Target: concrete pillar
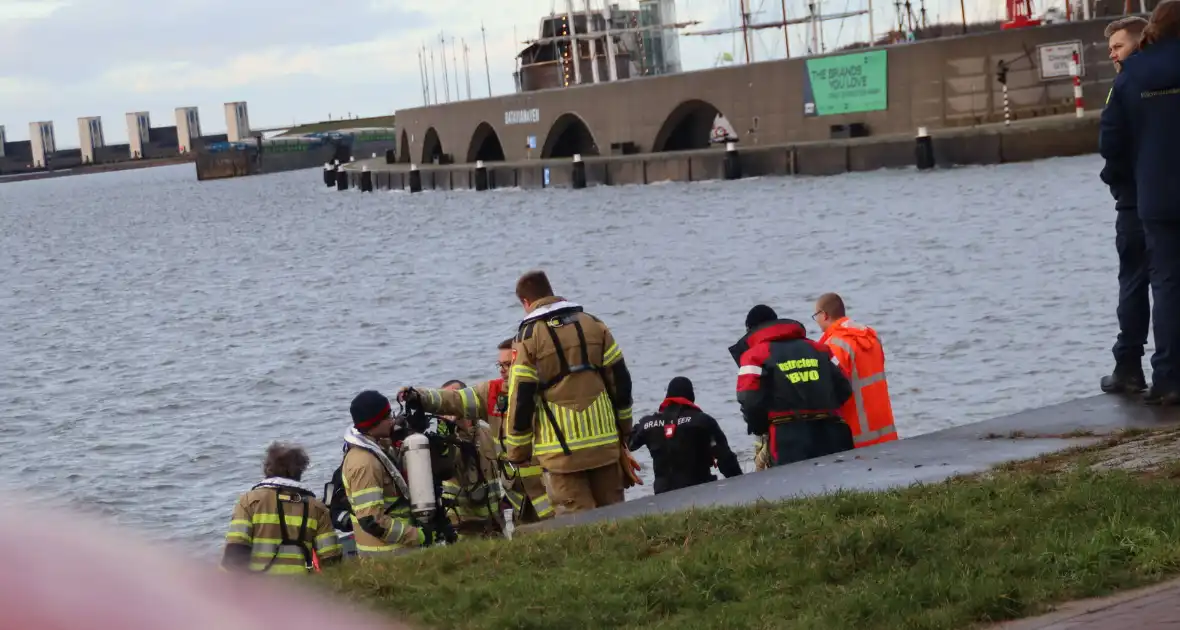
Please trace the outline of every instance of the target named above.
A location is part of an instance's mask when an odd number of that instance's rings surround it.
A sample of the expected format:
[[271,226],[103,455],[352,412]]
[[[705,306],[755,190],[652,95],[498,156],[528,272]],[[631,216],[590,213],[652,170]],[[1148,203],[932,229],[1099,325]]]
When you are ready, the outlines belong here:
[[739,180],[742,176],[742,171],[740,157],[735,142],[727,142],[725,155],[723,165],[724,178],[727,180]]
[[362,192],[373,192],[373,173],[369,170],[368,166],[363,166],[361,170],[359,187]]
[[919,170],[928,170],[934,168],[935,162],[932,140],[926,127],[919,127],[916,138],[916,165]]
[[486,191],[489,187],[488,173],[484,161],[480,160],[476,162],[476,166],[474,176],[475,181],[474,186],[476,191]]
[[6,133],[4,125],[0,125],[0,158],[6,157],[5,142],[6,144]]
[[586,188],[587,182],[585,165],[580,154],[573,155],[573,161],[571,177],[572,189],[582,189]]
[[337,167],[336,176],[336,186],[338,191],[344,191],[348,190],[349,184],[349,173],[342,168]]
[[422,184],[421,173],[417,165],[412,164],[410,168],[409,179],[409,191],[412,193],[420,193],[422,190]]
[[335,185],[335,167],[330,163],[325,163],[324,168],[323,179],[326,187],[331,187]]

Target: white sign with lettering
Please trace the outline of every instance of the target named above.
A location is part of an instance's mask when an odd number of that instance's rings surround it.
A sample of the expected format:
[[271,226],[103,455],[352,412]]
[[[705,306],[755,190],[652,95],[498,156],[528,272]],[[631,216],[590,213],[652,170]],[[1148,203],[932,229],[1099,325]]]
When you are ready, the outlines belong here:
[[1079,63],[1078,76],[1085,76],[1085,68],[1082,42],[1076,39],[1075,41],[1043,44],[1037,46],[1039,72],[1041,81],[1072,77],[1072,63],[1074,53],[1078,55]]
[[504,119],[505,125],[526,124],[532,124],[540,122],[540,111],[537,107],[531,109],[511,110],[505,112]]

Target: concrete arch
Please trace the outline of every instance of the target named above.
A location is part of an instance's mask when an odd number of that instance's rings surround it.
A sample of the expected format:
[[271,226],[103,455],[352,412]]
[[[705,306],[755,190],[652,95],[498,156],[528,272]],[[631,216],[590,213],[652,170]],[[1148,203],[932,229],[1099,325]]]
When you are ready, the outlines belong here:
[[553,158],[571,157],[576,154],[587,156],[599,155],[598,143],[589,127],[581,117],[574,113],[564,113],[555,120],[548,133],[541,152],[542,159]]
[[472,136],[467,153],[466,162],[471,163],[482,160],[486,162],[506,160],[503,147],[496,131],[488,122],[482,122],[476,128]]
[[410,163],[411,161],[409,137],[407,131],[403,129],[401,132],[396,157],[398,163]]
[[652,143],[652,152],[677,151],[709,148],[710,144],[710,137],[717,115],[721,113],[719,109],[707,101],[692,99],[681,103],[669,113]]
[[422,164],[432,164],[437,157],[441,164],[444,153],[442,144],[438,133],[434,127],[430,127],[424,134],[422,144]]

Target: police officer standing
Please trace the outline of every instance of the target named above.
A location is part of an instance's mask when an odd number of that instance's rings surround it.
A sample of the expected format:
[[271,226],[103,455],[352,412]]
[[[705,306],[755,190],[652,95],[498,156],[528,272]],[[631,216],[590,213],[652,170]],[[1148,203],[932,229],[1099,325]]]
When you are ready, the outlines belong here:
[[[1142,360],[1150,326],[1149,269],[1149,254],[1142,222],[1138,214],[1135,181],[1131,178],[1118,179],[1108,169],[1104,168],[1101,176],[1104,181],[1110,180],[1110,191],[1115,200],[1116,219],[1115,230],[1115,243],[1119,261],[1119,292],[1117,310],[1119,333],[1113,348],[1115,366],[1112,374],[1103,377],[1100,384],[1105,393],[1137,393],[1147,389]],[[1111,23],[1105,30],[1110,58],[1118,72],[1122,72],[1122,62],[1137,50],[1148,20],[1135,16],[1128,16]]]
[[854,449],[851,430],[840,416],[840,408],[852,396],[851,384],[834,363],[827,347],[807,338],[803,325],[797,321],[779,318],[769,306],[759,305],[751,309],[746,319],[747,334],[729,350],[738,354],[737,396],[750,434],[766,435],[771,464],[776,466]]
[[1156,350],[1150,361],[1153,369],[1151,388],[1143,396],[1144,403],[1155,405],[1180,405],[1180,181],[1175,171],[1180,152],[1180,51],[1180,1],[1168,0],[1158,4],[1144,30],[1139,52],[1126,58],[1114,82],[1109,99],[1101,115],[1099,141],[1100,153],[1106,161],[1104,182],[1112,186],[1135,185],[1138,213],[1143,222],[1150,258],[1150,283],[1154,301],[1153,328]]
[[548,473],[549,494],[558,515],[623,502],[625,486],[635,483],[633,462],[625,445],[632,429],[632,381],[621,352],[608,327],[577,304],[554,295],[549,280],[543,271],[530,271],[517,281],[516,296],[526,312],[513,343],[513,361],[509,376],[505,445],[509,462],[523,466],[535,455]]
[[710,470],[715,465],[726,478],[743,474],[737,458],[730,448],[725,435],[714,418],[700,409],[695,403],[695,395],[692,383],[688,378],[677,376],[669,383],[665,400],[661,403],[658,413],[641,418],[630,438],[630,448],[633,452],[647,445],[651,453],[655,477],[653,489],[656,494],[717,480]]

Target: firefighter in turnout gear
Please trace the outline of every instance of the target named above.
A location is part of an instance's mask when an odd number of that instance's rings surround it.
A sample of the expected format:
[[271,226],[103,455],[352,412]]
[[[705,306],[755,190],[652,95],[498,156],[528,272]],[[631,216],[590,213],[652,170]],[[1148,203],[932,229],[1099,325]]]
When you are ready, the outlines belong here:
[[[454,507],[447,510],[447,517],[459,532],[468,534],[483,535],[498,534],[500,529],[496,516],[500,495],[495,468],[495,447],[486,424],[481,426],[477,418],[466,418],[447,410],[437,413],[448,422],[440,424],[438,431],[441,435],[449,426],[455,443],[449,446],[445,455],[454,467],[455,476],[441,483],[442,498]],[[434,392],[453,392],[462,398],[470,389],[461,380],[450,380],[439,389],[428,390]]]
[[554,295],[546,274],[534,270],[519,278],[515,292],[526,313],[514,340],[513,361],[509,377],[505,444],[509,461],[526,467],[535,455],[548,474],[549,495],[559,515],[623,502],[625,488],[638,481],[635,472],[638,468],[625,446],[632,429],[632,383],[623,356],[608,327],[576,304]]
[[508,399],[505,386],[512,361],[512,338],[499,343],[497,366],[500,372],[500,378],[479,383],[472,387],[455,390],[420,388],[403,388],[399,393],[399,400],[415,399],[429,413],[450,415],[470,422],[485,421],[488,426],[480,430],[480,454],[491,466],[484,472],[488,481],[500,479],[504,497],[514,510],[514,520],[523,523],[531,523],[550,518],[555,514],[545,486],[541,464],[534,455],[527,465],[517,466],[507,461],[503,418]]
[[428,528],[415,526],[408,497],[408,489],[404,475],[379,444],[378,440],[389,437],[394,426],[389,400],[377,391],[368,390],[357,395],[353,401],[350,410],[354,425],[345,434],[346,453],[341,467],[343,484],[352,510],[351,517],[358,557],[386,555],[405,548],[428,545],[432,542],[433,534]]
[[315,497],[314,493],[300,482],[309,462],[306,452],[298,446],[276,443],[268,448],[263,468],[266,478],[240,497],[233,510],[221,565],[226,570],[284,575],[304,574],[341,561],[342,552],[326,505]]

